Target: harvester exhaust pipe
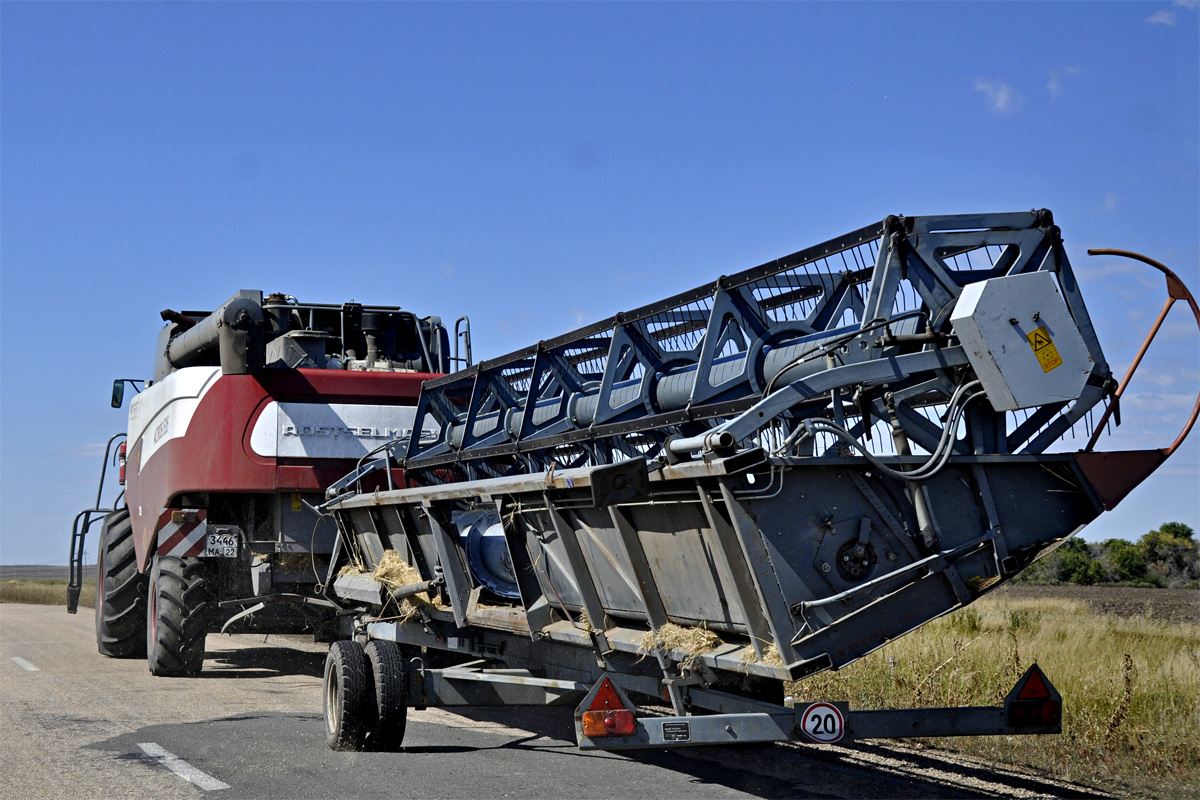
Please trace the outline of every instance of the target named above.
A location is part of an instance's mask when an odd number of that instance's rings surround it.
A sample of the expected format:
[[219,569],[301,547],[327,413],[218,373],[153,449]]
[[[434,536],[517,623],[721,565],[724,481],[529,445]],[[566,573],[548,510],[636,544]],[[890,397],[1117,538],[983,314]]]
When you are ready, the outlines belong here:
[[[262,369],[265,359],[265,346],[261,292],[241,290],[214,311],[171,339],[166,348],[167,361],[176,369],[203,363],[214,348],[218,348],[222,373],[226,375],[251,374]],[[174,318],[174,312],[163,312],[164,319]]]

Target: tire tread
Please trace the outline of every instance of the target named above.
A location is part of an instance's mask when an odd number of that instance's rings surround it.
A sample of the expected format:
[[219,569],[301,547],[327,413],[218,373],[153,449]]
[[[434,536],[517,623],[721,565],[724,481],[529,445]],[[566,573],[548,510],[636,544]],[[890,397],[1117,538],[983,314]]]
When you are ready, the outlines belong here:
[[145,635],[148,575],[138,572],[132,525],[128,509],[120,509],[107,515],[104,520],[99,545],[101,574],[97,574],[96,630],[98,651],[103,655],[115,658],[140,658],[147,652]]
[[155,605],[158,618],[153,642],[149,641],[149,623],[146,630],[147,656],[151,673],[157,676],[176,677],[193,676],[201,672],[210,608],[205,564],[200,559],[166,556],[156,557],[149,589],[157,593]]
[[371,672],[369,679],[372,685],[371,699],[374,707],[374,718],[372,728],[366,739],[366,749],[378,752],[396,752],[402,745],[406,728],[408,692],[407,666],[400,646],[391,641],[374,640],[367,644],[365,651]]
[[[354,751],[363,750],[366,737],[375,720],[370,701],[371,697],[369,665],[363,649],[358,643],[350,640],[341,640],[332,643],[326,662],[323,697],[327,746],[336,751]],[[331,681],[336,681],[336,719],[332,730],[329,723],[329,690]]]

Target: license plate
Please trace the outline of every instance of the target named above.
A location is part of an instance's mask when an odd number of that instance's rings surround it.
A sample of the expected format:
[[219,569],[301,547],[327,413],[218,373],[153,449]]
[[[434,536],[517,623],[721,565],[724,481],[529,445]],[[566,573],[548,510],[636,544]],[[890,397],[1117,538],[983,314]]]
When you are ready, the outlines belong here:
[[238,557],[238,536],[234,534],[208,534],[206,538],[206,545],[202,556],[211,557]]

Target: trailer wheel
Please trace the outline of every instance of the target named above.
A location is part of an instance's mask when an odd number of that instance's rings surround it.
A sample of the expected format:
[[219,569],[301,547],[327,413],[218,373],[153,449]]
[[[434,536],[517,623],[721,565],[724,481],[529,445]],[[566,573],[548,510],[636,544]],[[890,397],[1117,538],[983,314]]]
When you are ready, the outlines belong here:
[[367,749],[379,752],[394,752],[400,749],[404,738],[406,727],[408,691],[407,668],[400,646],[390,641],[374,640],[367,644],[365,651],[371,670],[373,682],[374,725],[366,740]]
[[326,661],[324,676],[323,707],[326,731],[326,743],[332,749],[338,751],[362,750],[367,733],[373,725],[367,656],[357,642],[342,639],[331,645]]
[[155,556],[149,583],[146,634],[147,658],[152,675],[171,677],[193,676],[201,672],[210,606],[204,563],[199,559]]
[[138,571],[129,509],[120,509],[105,516],[98,546],[95,622],[98,651],[103,655],[115,658],[139,658],[145,655],[145,636],[148,577]]

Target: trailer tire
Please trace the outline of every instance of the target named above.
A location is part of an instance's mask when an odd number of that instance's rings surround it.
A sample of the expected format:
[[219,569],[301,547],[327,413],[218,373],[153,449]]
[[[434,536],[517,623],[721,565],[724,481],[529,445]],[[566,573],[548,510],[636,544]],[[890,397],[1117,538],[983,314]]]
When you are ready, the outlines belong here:
[[366,736],[373,725],[369,665],[363,649],[358,643],[350,640],[339,640],[331,645],[325,664],[323,688],[323,707],[327,746],[336,751],[363,750]]
[[193,676],[201,672],[210,607],[205,565],[200,559],[169,556],[155,556],[149,582],[146,633],[146,647],[149,670],[154,676],[175,677]]
[[401,748],[406,730],[408,695],[407,667],[400,645],[390,641],[374,640],[367,644],[365,651],[370,666],[373,683],[374,724],[366,740],[366,749],[378,752],[395,752]]
[[95,615],[96,638],[99,654],[115,658],[139,658],[145,655],[145,630],[148,576],[138,571],[131,520],[128,508],[110,512],[104,519],[98,546]]

